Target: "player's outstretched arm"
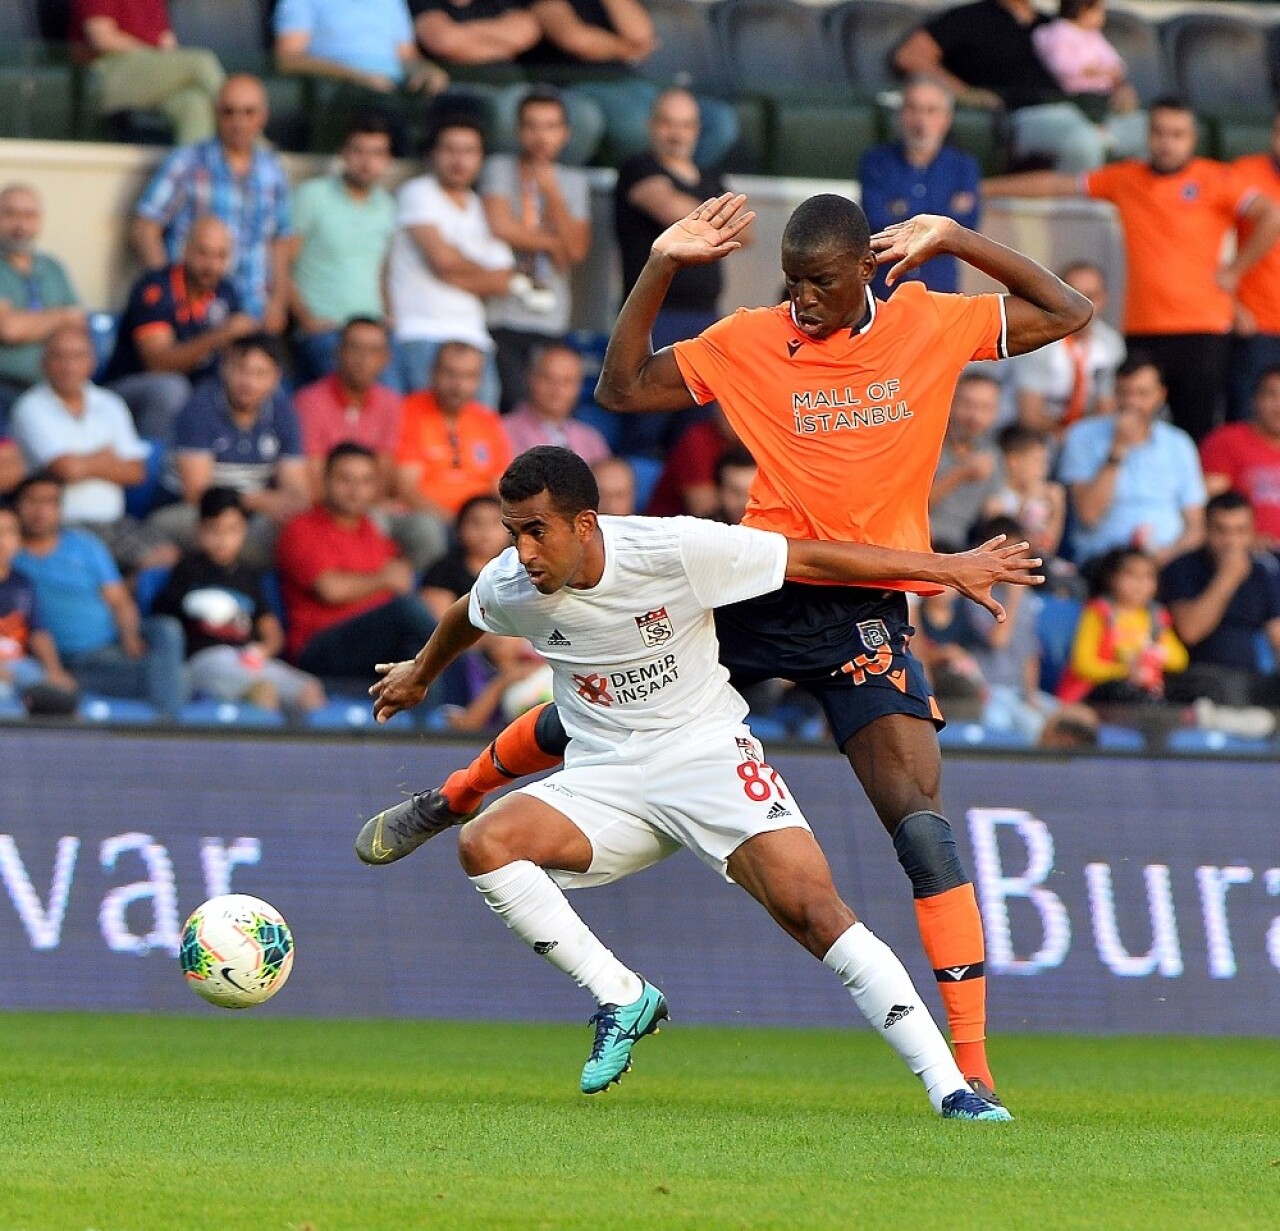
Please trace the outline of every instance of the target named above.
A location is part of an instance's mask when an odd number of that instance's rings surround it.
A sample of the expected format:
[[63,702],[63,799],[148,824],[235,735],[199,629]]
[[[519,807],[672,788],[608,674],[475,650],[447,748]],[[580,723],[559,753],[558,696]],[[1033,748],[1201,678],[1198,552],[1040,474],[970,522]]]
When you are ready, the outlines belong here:
[[967,552],[955,554],[919,553],[863,544],[805,540],[788,540],[787,579],[804,581],[849,582],[917,581],[950,587],[991,612],[999,622],[1006,618],[1002,605],[992,597],[991,590],[996,584],[1040,585],[1044,578],[1034,572],[1043,561],[1028,554],[1030,548],[1027,542],[1008,543],[1002,534]]
[[649,258],[619,314],[607,348],[595,394],[597,402],[606,409],[624,412],[665,411],[691,408],[695,404],[670,348],[653,353],[651,342],[652,329],[673,278],[680,268],[719,260],[742,247],[740,236],[756,215],[744,209],[746,196],[727,193],[706,201],[663,232],[653,244]]
[[921,215],[891,226],[871,237],[871,246],[880,264],[893,263],[886,278],[891,283],[936,255],[945,253],[955,256],[1006,286],[1010,292],[1005,301],[1008,355],[1024,354],[1080,330],[1092,319],[1091,302],[1033,259],[941,216]]
[[381,678],[368,690],[374,699],[373,712],[376,723],[385,723],[397,714],[418,704],[441,671],[484,635],[469,619],[469,596],[462,596],[447,610],[428,642],[413,660],[375,665],[375,670]]

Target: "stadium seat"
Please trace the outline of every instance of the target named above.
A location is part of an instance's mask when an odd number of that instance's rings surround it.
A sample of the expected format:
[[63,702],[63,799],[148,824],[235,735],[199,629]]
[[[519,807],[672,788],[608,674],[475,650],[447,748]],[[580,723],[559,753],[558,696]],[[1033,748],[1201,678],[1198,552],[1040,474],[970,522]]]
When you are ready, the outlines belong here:
[[1212,115],[1231,114],[1257,115],[1270,113],[1272,106],[1269,54],[1266,28],[1242,17],[1200,12],[1174,17],[1162,28],[1176,89],[1197,111]]
[[142,618],[149,616],[155,601],[167,583],[172,569],[165,567],[153,567],[139,570],[135,578],[134,599]]
[[832,9],[827,18],[830,35],[841,57],[846,80],[859,95],[870,98],[885,90],[896,88],[901,82],[891,63],[891,56],[898,46],[929,14],[911,5],[894,3],[889,0],[855,0]]
[[637,456],[625,458],[631,467],[635,478],[636,507],[642,513],[647,507],[664,468],[664,462],[658,459]]
[[362,701],[354,698],[336,698],[306,716],[306,726],[316,730],[372,730],[385,728],[395,730],[412,730],[414,726],[413,715],[407,712],[398,714],[386,724],[376,724],[373,719],[372,709],[368,699]]
[[1098,748],[1106,751],[1142,753],[1146,748],[1146,741],[1141,732],[1134,728],[1110,724],[1101,724],[1098,729]]
[[1000,116],[986,109],[960,106],[956,108],[948,140],[977,160],[984,175],[1000,174],[1005,168],[1005,149],[1000,127]]
[[34,0],[6,0],[0,7],[0,62],[9,63],[20,62],[30,45],[40,41],[41,33],[37,7]]
[[180,44],[208,49],[216,53],[227,70],[261,72],[269,67],[270,28],[267,4],[259,0],[169,0],[170,24]]
[[1261,116],[1255,119],[1241,118],[1222,118],[1215,122],[1215,156],[1225,161],[1232,161],[1244,155],[1268,151],[1270,147],[1272,123]]
[[1120,54],[1127,67],[1130,80],[1144,105],[1161,96],[1172,92],[1172,84],[1164,49],[1157,26],[1133,11],[1108,8],[1104,34]]
[[74,71],[70,66],[55,64],[26,64],[0,67],[0,137],[48,140],[68,140],[76,135],[76,80]]
[[880,133],[877,113],[874,105],[855,102],[779,100],[772,105],[773,121],[767,170],[771,175],[843,180],[853,180],[861,153],[878,142]]
[[179,722],[185,726],[210,726],[264,729],[284,726],[284,718],[280,713],[247,704],[207,700],[196,700],[184,706],[179,716]]
[[160,502],[163,493],[162,482],[168,456],[165,441],[155,438],[147,438],[146,443],[151,447],[146,462],[146,472],[142,482],[125,490],[126,514],[142,521]]
[[1024,749],[1033,746],[1025,734],[1015,731],[993,731],[976,722],[951,722],[937,734],[941,747],[950,748]]
[[728,0],[711,10],[736,91],[774,98],[847,97],[837,52],[827,37],[821,9],[784,0]]
[[1069,660],[1075,632],[1083,606],[1080,600],[1044,595],[1037,626],[1041,654],[1040,685],[1045,692],[1054,693],[1062,672]]
[[726,59],[721,51],[712,17],[711,6],[686,0],[647,0],[646,7],[653,22],[658,39],[658,47],[638,68],[644,76],[660,83],[687,85],[704,92],[714,93],[730,87]]
[[24,719],[27,715],[27,711],[19,698],[12,694],[2,694],[0,698],[0,723],[20,719]]
[[1273,740],[1253,740],[1227,735],[1219,731],[1196,728],[1185,728],[1173,732],[1168,738],[1167,747],[1169,751],[1187,754],[1218,753],[1239,754],[1267,754],[1274,753],[1276,746]]
[[138,700],[111,697],[94,694],[81,694],[78,717],[89,722],[131,725],[149,725],[159,720],[159,714],[149,703]]

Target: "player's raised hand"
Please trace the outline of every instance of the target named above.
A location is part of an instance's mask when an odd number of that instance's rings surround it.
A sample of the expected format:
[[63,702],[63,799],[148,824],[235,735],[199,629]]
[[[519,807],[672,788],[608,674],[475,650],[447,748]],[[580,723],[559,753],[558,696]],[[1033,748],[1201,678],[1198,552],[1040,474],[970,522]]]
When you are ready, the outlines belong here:
[[652,251],[670,258],[682,266],[711,263],[744,246],[739,238],[756,216],[754,211],[744,210],[746,195],[726,192],[720,196],[706,200],[685,217],[670,226],[653,242]]
[[894,262],[886,276],[886,282],[891,286],[903,275],[935,256],[949,251],[948,242],[959,226],[954,220],[941,216],[922,214],[900,223],[893,224],[871,236],[870,245],[879,266]]
[[1025,541],[1007,543],[1005,535],[999,535],[968,551],[947,557],[950,574],[946,583],[963,595],[991,612],[1000,623],[1007,617],[1004,608],[991,594],[992,586],[1003,583],[1032,586],[1042,584],[1045,578],[1034,571],[1042,564],[1042,559],[1028,555],[1031,546]]
[[413,660],[394,663],[380,663],[375,666],[375,671],[381,678],[369,688],[369,694],[374,698],[373,713],[376,722],[385,723],[398,713],[411,708],[419,703],[425,695],[429,682],[421,678],[417,662]]

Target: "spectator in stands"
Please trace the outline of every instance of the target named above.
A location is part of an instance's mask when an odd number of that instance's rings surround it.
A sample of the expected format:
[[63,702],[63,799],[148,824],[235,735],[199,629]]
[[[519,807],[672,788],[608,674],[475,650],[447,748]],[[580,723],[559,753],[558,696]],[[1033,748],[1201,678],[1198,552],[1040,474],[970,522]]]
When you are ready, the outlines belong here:
[[349,440],[363,445],[377,456],[379,474],[378,497],[372,514],[379,525],[397,541],[418,572],[442,556],[447,546],[447,524],[427,512],[406,510],[397,499],[396,454],[399,444],[402,421],[402,396],[377,382],[389,363],[391,353],[387,328],[382,321],[369,317],[354,317],[343,327],[338,347],[336,372],[300,390],[295,397],[312,492],[316,500],[323,497],[325,459],[335,446]]
[[47,470],[31,475],[20,485],[15,502],[22,530],[23,550],[15,560],[16,567],[35,587],[38,610],[56,645],[61,660],[82,690],[114,697],[145,699],[166,717],[176,717],[187,697],[182,668],[184,649],[181,625],[170,617],[153,616],[143,620],[105,545],[94,534],[61,526],[62,482]]
[[1255,549],[1253,512],[1245,495],[1230,489],[1211,498],[1206,508],[1205,545],[1172,561],[1161,574],[1161,597],[1171,611],[1173,628],[1190,653],[1190,666],[1168,689],[1171,699],[1194,701],[1205,698],[1216,705],[1243,707],[1255,705],[1280,706],[1280,679],[1259,670],[1259,640],[1268,642],[1273,653],[1280,652],[1280,565],[1272,554]]
[[[999,449],[1004,486],[985,503],[983,515],[986,519],[1002,518],[1017,525],[1020,537],[1026,536],[1035,553],[1045,561],[1045,572],[1052,577],[1071,567],[1058,558],[1065,526],[1066,494],[1061,484],[1050,479],[1050,445],[1046,435],[1018,424],[1012,424],[999,431],[996,442]],[[991,534],[986,534],[977,541],[983,541]],[[993,533],[1007,533],[1006,528]]]
[[125,515],[125,488],[144,481],[150,446],[139,438],[126,405],[117,394],[93,384],[90,378],[96,362],[92,342],[83,324],[59,327],[44,346],[45,381],[31,388],[15,402],[12,412],[14,434],[32,471],[49,470],[64,484],[62,516],[66,525],[95,532],[107,545],[118,563],[127,570],[173,563],[174,553],[162,537]]
[[894,51],[893,62],[901,73],[939,76],[964,105],[1008,110],[1010,117],[1016,155],[1049,155],[1062,171],[1077,172],[1101,165],[1106,153],[1102,135],[1081,109],[1068,99],[1035,50],[1032,34],[1048,21],[1029,0],[977,0],[932,16]]
[[484,359],[481,399],[486,406],[497,406],[500,394],[493,344],[485,323],[485,299],[515,293],[531,308],[548,308],[550,297],[534,288],[526,276],[516,273],[511,248],[492,234],[480,199],[474,190],[484,162],[483,134],[474,119],[451,115],[440,124],[429,141],[429,173],[405,182],[397,195],[397,228],[391,244],[387,275],[388,296],[398,344],[400,389],[406,392],[427,388],[438,348],[446,341],[465,341],[480,351]]
[[289,657],[306,672],[326,678],[372,680],[376,663],[399,661],[417,654],[436,625],[417,594],[413,567],[369,516],[378,494],[377,458],[361,444],[343,443],[334,448],[326,461],[324,501],[291,521],[280,536],[278,555],[288,626]]
[[289,297],[289,188],[286,172],[278,156],[259,143],[268,118],[268,101],[263,83],[249,74],[236,74],[226,80],[217,101],[217,132],[215,138],[176,149],[166,159],[148,185],[136,207],[131,228],[132,243],[145,268],[159,270],[179,260],[195,218],[212,213],[230,226],[234,239],[235,263],[231,277],[244,311],[259,320],[267,333],[280,334],[287,324]]
[[[644,118],[657,103],[659,87],[636,74],[633,67],[648,57],[657,45],[653,23],[641,0],[532,0],[530,8],[541,29],[542,40],[520,59],[533,75],[571,73],[576,82],[567,93],[594,102],[600,111],[611,157],[619,161],[639,153],[645,146]],[[698,164],[718,168],[738,139],[738,121],[732,103],[701,95],[694,104],[701,115],[701,137],[695,134]]]
[[488,327],[496,346],[496,357],[502,389],[500,409],[506,413],[526,397],[525,373],[536,350],[562,338],[569,329],[571,308],[570,274],[585,258],[591,245],[590,186],[585,172],[559,165],[558,160],[570,137],[567,111],[559,92],[538,87],[526,94],[519,105],[517,130],[518,154],[494,154],[486,163],[480,189],[491,234],[512,247],[517,268],[535,287],[552,292],[554,303],[547,311],[532,311],[515,295],[490,300],[487,305]]
[[1106,17],[1106,0],[1059,0],[1059,17],[1036,26],[1031,35],[1034,48],[1064,93],[1096,124],[1106,154],[1111,157],[1137,157],[1144,153],[1146,118],[1139,107],[1139,99],[1128,79],[1128,71],[1123,59],[1103,33]]
[[418,43],[428,55],[443,63],[454,65],[508,64],[535,45],[541,37],[541,28],[529,10],[526,0],[408,0]]
[[970,530],[982,515],[989,501],[1002,490],[1004,483],[999,451],[991,437],[1000,409],[1000,386],[990,375],[966,371],[956,386],[947,431],[929,498],[931,533],[936,551],[963,551],[968,543]]
[[52,256],[35,249],[43,218],[43,206],[35,189],[25,184],[10,184],[0,189],[0,421],[18,395],[41,378],[41,347],[53,332],[65,324],[83,325],[85,319],[62,263]]
[[2,434],[5,428],[0,422],[0,499],[9,496],[16,488],[26,473],[25,463],[19,445],[10,437]]
[[[1198,442],[1221,419],[1225,393],[1234,290],[1280,236],[1280,209],[1247,184],[1228,166],[1195,156],[1197,133],[1195,116],[1184,102],[1165,98],[1152,105],[1149,116],[1149,159],[1121,161],[1079,177],[1041,170],[986,180],[984,194],[1031,197],[1084,195],[1111,202],[1119,212],[1126,252],[1127,278],[1124,330],[1129,348],[1147,351],[1166,376],[1172,420]],[[1222,264],[1223,241],[1241,220],[1253,226],[1248,238],[1228,264]]]
[[750,453],[742,446],[733,446],[718,459],[715,469],[717,500],[715,519],[731,525],[741,524],[749,502],[751,489],[757,473],[757,466]]
[[34,586],[25,576],[14,570],[13,565],[22,547],[21,529],[17,514],[11,505],[0,503],[0,700],[18,696],[25,701],[31,690],[42,687],[58,690],[67,697],[67,709],[73,708],[76,685],[61,663],[53,638],[40,620]]
[[514,456],[538,445],[556,445],[570,449],[592,465],[610,455],[609,447],[599,430],[572,417],[582,394],[583,366],[579,353],[565,343],[552,343],[533,355],[525,383],[528,390],[527,399],[502,420]]
[[239,493],[230,488],[212,487],[201,496],[195,550],[182,556],[153,605],[154,614],[176,617],[184,628],[188,674],[192,691],[224,702],[246,702],[268,710],[312,711],[326,702],[321,682],[277,658],[285,644],[283,628],[264,595],[261,573],[241,560],[249,523]]
[[1208,494],[1215,496],[1233,489],[1247,497],[1256,520],[1254,539],[1257,546],[1273,551],[1280,547],[1280,367],[1264,368],[1258,379],[1253,400],[1254,415],[1252,421],[1226,424],[1212,432],[1201,444],[1201,462]]
[[391,127],[386,117],[373,112],[356,115],[349,124],[339,155],[340,165],[335,172],[308,180],[295,190],[292,205],[294,235],[287,241],[291,272],[291,307],[297,327],[297,347],[303,378],[317,380],[334,372],[342,324],[354,318],[383,318],[386,313],[382,277],[395,226],[395,202],[383,184],[392,165]]
[[[1236,296],[1235,309],[1230,418],[1239,421],[1248,417],[1251,400],[1263,369],[1280,366],[1280,244],[1273,244],[1262,258],[1240,278]],[[1234,168],[1243,181],[1276,205],[1280,205],[1280,115],[1279,111],[1272,123],[1270,148],[1267,152],[1243,156],[1234,162]],[[1237,239],[1241,247],[1249,244],[1255,223],[1246,217],[1239,223]]]
[[[861,199],[872,233],[921,213],[944,215],[975,231],[979,224],[981,170],[975,158],[947,142],[954,114],[954,95],[937,77],[917,76],[905,83],[898,119],[898,140],[866,151],[858,167]],[[958,261],[950,255],[938,257],[907,273],[902,280],[922,280],[933,291],[958,292]],[[879,269],[872,286],[878,296],[887,297],[886,266]]]
[[411,508],[450,521],[471,496],[497,494],[497,480],[513,456],[499,415],[476,399],[481,385],[484,360],[483,352],[466,342],[446,342],[436,350],[431,389],[408,395],[404,400],[401,434],[397,455],[399,496]]
[[280,387],[281,363],[277,342],[261,333],[231,342],[222,365],[222,379],[201,384],[175,425],[172,469],[164,481],[181,502],[155,511],[148,521],[182,548],[193,545],[199,500],[211,486],[235,488],[252,520],[243,558],[255,568],[271,568],[274,543],[280,527],[311,502],[297,413]]
[[1059,684],[1058,695],[1063,701],[1122,707],[1147,705],[1164,701],[1164,677],[1186,670],[1189,654],[1174,631],[1168,610],[1156,601],[1158,574],[1155,559],[1136,546],[1115,547],[1098,560],[1093,575],[1093,596],[1082,613],[1073,643],[1071,658]]
[[1059,463],[1059,478],[1067,486],[1076,517],[1074,549],[1080,564],[1113,549],[1134,546],[1149,552],[1158,566],[1202,543],[1206,494],[1196,448],[1187,433],[1160,419],[1166,397],[1160,370],[1149,357],[1140,352],[1130,355],[1117,374],[1117,410],[1113,415],[1089,417],[1075,424],[1066,435]]
[[104,378],[129,406],[142,435],[170,443],[176,418],[191,397],[194,384],[214,374],[219,352],[231,342],[259,330],[259,321],[241,310],[239,296],[227,277],[232,257],[232,233],[220,219],[207,215],[196,220],[188,233],[181,262],[143,274],[133,285]]
[[215,131],[214,103],[226,77],[216,54],[203,48],[180,48],[170,24],[165,0],[72,0],[69,42],[91,61],[98,110],[103,116],[134,109],[158,110],[172,123],[175,144],[186,144],[208,140]]
[[592,467],[599,491],[599,513],[612,516],[630,516],[636,514],[636,481],[633,468],[623,457],[608,457],[598,462]]
[[[700,125],[698,102],[686,89],[667,89],[658,95],[649,118],[649,149],[620,166],[614,193],[614,225],[622,262],[624,296],[629,294],[646,262],[653,242],[664,230],[707,199],[725,191],[718,175],[694,161]],[[718,302],[723,286],[722,261],[679,269],[670,286],[652,330],[654,350],[697,335],[718,319]],[[622,422],[618,451],[624,454],[664,456],[695,412],[626,416]],[[569,0],[545,0],[566,7]]]
[[1050,434],[1056,447],[1069,426],[1086,415],[1109,414],[1115,409],[1115,373],[1127,354],[1122,336],[1102,318],[1108,301],[1104,272],[1091,262],[1077,262],[1065,267],[1060,275],[1067,284],[1088,298],[1095,308],[1092,321],[1077,333],[1009,361],[1019,423],[1028,428]]
[[361,0],[356,5],[342,0],[278,0],[272,16],[275,61],[278,71],[337,80],[384,96],[400,89],[412,94],[436,94],[448,84],[448,75],[437,65],[423,58],[416,44],[412,22],[404,0]]
[[715,469],[718,462],[730,449],[741,446],[741,441],[718,405],[713,405],[707,418],[687,428],[671,450],[645,511],[651,516],[671,516],[685,514],[703,517],[713,517],[718,506]]

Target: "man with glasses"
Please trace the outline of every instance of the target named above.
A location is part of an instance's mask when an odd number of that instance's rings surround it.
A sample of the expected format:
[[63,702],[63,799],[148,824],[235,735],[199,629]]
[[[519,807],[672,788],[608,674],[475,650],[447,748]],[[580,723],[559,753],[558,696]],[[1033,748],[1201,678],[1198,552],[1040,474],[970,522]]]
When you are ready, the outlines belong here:
[[193,222],[206,213],[222,219],[233,232],[235,255],[231,278],[246,313],[262,321],[266,332],[280,335],[287,322],[289,291],[290,222],[287,175],[279,158],[259,143],[268,118],[267,96],[261,81],[247,73],[231,76],[220,91],[216,109],[217,131],[215,138],[175,149],[164,162],[138,201],[131,227],[132,244],[146,268],[159,269],[179,261]]

